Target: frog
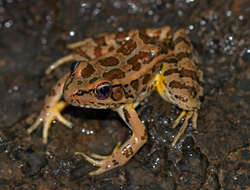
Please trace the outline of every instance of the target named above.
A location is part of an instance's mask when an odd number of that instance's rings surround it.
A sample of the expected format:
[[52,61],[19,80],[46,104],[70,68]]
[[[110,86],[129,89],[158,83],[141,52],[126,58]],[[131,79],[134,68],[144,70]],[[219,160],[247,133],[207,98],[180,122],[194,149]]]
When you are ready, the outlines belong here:
[[46,96],[44,106],[36,120],[28,130],[29,135],[43,122],[43,135],[42,140],[45,145],[48,141],[48,132],[51,126],[52,120],[58,120],[68,127],[72,127],[72,123],[63,117],[61,112],[66,106],[71,105],[84,108],[105,109],[110,109],[116,112],[130,129],[133,133],[122,145],[119,141],[110,155],[100,155],[95,153],[87,154],[78,151],[74,154],[81,155],[86,161],[99,168],[89,173],[91,175],[98,175],[126,164],[148,140],[146,127],[140,119],[136,111],[136,107],[148,97],[153,91],[157,91],[164,100],[175,105],[182,110],[179,115],[173,123],[173,129],[181,124],[181,126],[171,145],[173,148],[187,128],[191,119],[193,129],[197,129],[197,120],[203,94],[203,74],[199,67],[199,59],[190,39],[184,29],[179,29],[173,32],[171,27],[167,26],[143,29],[136,29],[125,32],[103,33],[91,38],[71,44],[67,46],[71,51],[71,53],[59,59],[55,62],[46,70],[46,74],[50,74],[54,69],[65,63],[71,63],[71,70],[60,79]]

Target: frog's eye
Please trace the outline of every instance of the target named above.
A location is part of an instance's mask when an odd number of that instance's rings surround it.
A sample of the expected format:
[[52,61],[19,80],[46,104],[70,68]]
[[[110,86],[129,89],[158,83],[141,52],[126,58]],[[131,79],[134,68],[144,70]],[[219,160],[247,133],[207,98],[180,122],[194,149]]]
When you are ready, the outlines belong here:
[[111,95],[112,89],[111,83],[107,82],[104,82],[100,84],[96,87],[95,91],[95,95],[98,99],[102,99],[102,100],[107,98]]
[[71,72],[72,74],[80,63],[79,61],[74,61],[71,65]]

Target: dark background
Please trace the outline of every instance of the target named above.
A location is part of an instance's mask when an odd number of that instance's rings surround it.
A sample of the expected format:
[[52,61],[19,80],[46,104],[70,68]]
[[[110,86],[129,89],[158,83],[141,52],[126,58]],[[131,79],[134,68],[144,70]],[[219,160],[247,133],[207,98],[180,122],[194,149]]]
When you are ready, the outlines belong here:
[[[133,190],[140,189],[157,190],[216,189],[239,190],[249,189],[250,168],[249,163],[250,155],[249,151],[250,101],[250,69],[249,62],[250,58],[249,29],[250,3],[246,0],[129,0],[102,1],[90,0],[0,0],[0,189],[25,189],[29,190],[38,189],[101,189],[113,189]],[[139,116],[147,127],[149,136],[147,144],[124,166],[96,177],[89,177],[86,173],[96,169],[79,156],[75,156],[74,152],[79,151],[90,153],[109,154],[118,141],[125,141],[130,135],[129,130],[116,113],[108,110],[100,110],[82,109],[70,106],[63,113],[66,118],[72,121],[74,125],[73,129],[69,129],[58,122],[50,129],[49,142],[46,146],[41,143],[41,127],[31,135],[27,134],[26,130],[32,123],[42,108],[44,96],[62,75],[69,70],[70,64],[61,67],[48,76],[44,74],[45,69],[55,60],[69,53],[65,45],[105,32],[125,31],[130,29],[154,27],[168,25],[175,29],[180,28],[185,28],[189,34],[201,60],[201,68],[204,73],[205,87],[205,94],[198,120],[198,131],[194,131],[190,126],[175,148],[169,147],[178,130],[171,128],[174,120],[182,110],[162,100],[157,93],[153,93],[138,109]]]

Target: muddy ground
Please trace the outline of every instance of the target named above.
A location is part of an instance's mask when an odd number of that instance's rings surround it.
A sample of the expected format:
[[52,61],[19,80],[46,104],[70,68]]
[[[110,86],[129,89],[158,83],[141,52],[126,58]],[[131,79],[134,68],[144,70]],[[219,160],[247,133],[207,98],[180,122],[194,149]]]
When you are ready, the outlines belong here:
[[[132,1],[122,0],[111,1],[81,0],[35,0],[0,0],[0,189],[6,190],[10,189],[25,190],[62,189],[135,190],[139,189],[152,190],[222,189],[229,190],[241,190],[250,189],[250,155],[249,151],[250,123],[250,32],[249,28],[250,4],[247,0],[147,0]],[[109,154],[118,141],[125,141],[130,135],[129,130],[116,113],[108,110],[100,110],[82,109],[70,106],[63,112],[64,116],[73,122],[74,127],[70,130],[57,121],[50,130],[48,145],[43,145],[41,140],[41,127],[30,135],[26,131],[37,116],[42,107],[45,95],[62,75],[69,70],[70,64],[61,67],[47,77],[43,72],[51,63],[69,52],[65,45],[104,32],[125,31],[130,29],[169,25],[175,29],[180,28],[186,28],[200,57],[205,83],[205,93],[198,119],[198,130],[194,130],[191,125],[173,149],[170,145],[179,128],[171,129],[174,120],[182,110],[162,100],[157,93],[153,93],[137,110],[141,119],[147,127],[149,138],[145,146],[124,166],[99,176],[93,177],[88,176],[88,172],[96,169],[79,156],[73,155],[76,151]]]

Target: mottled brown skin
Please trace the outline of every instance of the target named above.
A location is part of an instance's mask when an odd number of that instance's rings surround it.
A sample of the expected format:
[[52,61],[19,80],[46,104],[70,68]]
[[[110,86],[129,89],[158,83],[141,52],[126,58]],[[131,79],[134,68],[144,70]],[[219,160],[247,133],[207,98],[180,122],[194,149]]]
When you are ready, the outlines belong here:
[[147,141],[147,134],[145,126],[140,120],[135,110],[136,106],[154,90],[157,90],[163,99],[178,106],[183,111],[173,124],[175,128],[183,117],[185,117],[185,121],[171,146],[174,146],[187,127],[189,119],[192,119],[193,126],[195,129],[200,105],[200,98],[203,94],[203,89],[201,84],[203,84],[202,73],[197,67],[198,58],[195,54],[190,40],[184,30],[179,30],[172,35],[170,27],[164,27],[109,34],[102,34],[94,38],[91,38],[69,45],[73,53],[60,59],[51,66],[45,73],[48,73],[63,63],[70,61],[78,61],[79,63],[56,84],[45,100],[45,105],[40,115],[35,123],[29,130],[31,133],[43,120],[44,124],[43,142],[47,144],[48,130],[53,119],[58,119],[67,126],[71,126],[71,123],[66,120],[60,115],[60,111],[68,104],[64,102],[58,102],[63,95],[67,103],[74,105],[87,108],[106,109],[111,109],[117,112],[133,132],[132,136],[122,145],[118,144],[110,156],[103,156],[95,154],[88,156],[83,153],[76,153],[81,155],[89,162],[100,168],[89,174],[93,175],[97,175],[117,167],[124,165]]

